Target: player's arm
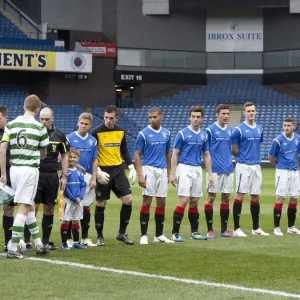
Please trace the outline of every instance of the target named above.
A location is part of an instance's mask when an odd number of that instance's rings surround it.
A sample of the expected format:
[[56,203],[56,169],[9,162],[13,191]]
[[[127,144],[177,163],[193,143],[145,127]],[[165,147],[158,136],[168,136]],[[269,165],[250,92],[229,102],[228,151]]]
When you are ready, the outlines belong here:
[[95,139],[95,142],[92,149],[92,176],[90,181],[89,188],[92,189],[96,188],[96,181],[98,169],[98,146],[97,139]]
[[170,148],[166,150],[166,155],[167,169],[168,183],[169,181],[171,169],[171,156],[172,156]]
[[1,172],[1,176],[0,181],[4,184],[8,183],[7,182],[6,173],[6,158],[7,154],[8,142],[2,139],[2,141],[0,145],[0,160]]
[[134,160],[137,173],[138,177],[138,181],[139,185],[143,188],[146,188],[146,179],[143,175],[142,171],[142,167],[141,158],[142,154],[140,150],[135,150],[134,153]]
[[73,202],[76,203],[77,199],[77,198],[74,194],[71,188],[71,185],[66,185],[65,192],[64,190],[64,195]]
[[236,127],[233,132],[232,139],[232,148],[231,146],[232,154],[236,157],[238,154],[238,145],[242,136],[241,137],[241,133],[240,128]]
[[171,159],[171,184],[174,186],[176,186],[177,182],[176,170],[178,162],[179,154],[180,154],[180,150],[174,148],[173,151]]
[[276,167],[276,158],[273,156],[269,154],[268,157],[269,160],[274,167]]
[[177,182],[176,170],[178,162],[179,155],[183,146],[184,139],[183,134],[179,131],[176,136],[175,139],[172,156],[171,159],[171,184],[174,186],[176,186]]
[[64,190],[66,185],[66,183],[68,172],[68,154],[66,153],[64,153],[60,155],[60,158],[62,170],[60,182],[60,190]]
[[280,142],[276,139],[275,138],[272,142],[269,153],[268,158],[272,165],[276,168],[276,158],[280,149]]
[[172,156],[171,152],[170,137],[170,131],[169,133],[169,137],[168,141],[166,145],[166,158],[167,168],[168,184],[169,182],[170,175],[171,169],[171,156]]
[[47,148],[43,148],[39,150],[40,152],[40,157],[41,159],[45,159],[47,155]]
[[136,172],[134,164],[133,165],[128,149],[125,135],[125,131],[121,143],[120,148],[120,152],[126,163],[127,164],[130,171],[129,172],[128,178],[131,179],[131,184],[134,184],[136,179]]
[[209,151],[209,137],[207,134],[206,139],[206,140],[204,144],[202,149],[203,153],[203,158],[206,170],[206,171],[208,174],[208,186],[209,188],[212,187],[214,180],[213,182],[212,169],[211,159]]
[[81,184],[80,182],[80,193],[79,197],[81,201],[82,200],[84,196],[86,189],[86,183],[82,174],[80,177]]
[[143,175],[142,170],[142,164],[141,160],[142,154],[144,150],[145,142],[145,136],[140,132],[137,137],[137,139],[134,148],[134,160],[137,173],[138,177],[138,181],[139,185],[143,188],[146,188],[146,180]]
[[68,159],[69,143],[67,140],[65,135],[63,134],[61,138],[61,141],[59,145],[59,153],[58,160],[60,161],[62,170],[60,182],[60,190],[64,190],[65,189],[68,173]]
[[94,189],[96,186],[96,182],[98,167],[98,162],[97,158],[94,158],[92,162],[92,175],[90,183],[90,189]]
[[212,176],[212,172],[211,159],[209,151],[204,151],[203,153],[203,157],[206,170],[208,174],[208,176]]
[[47,148],[49,144],[49,137],[46,129],[43,125],[43,127],[41,131],[41,138],[39,148],[40,153],[40,157],[41,159],[45,159],[47,154]]

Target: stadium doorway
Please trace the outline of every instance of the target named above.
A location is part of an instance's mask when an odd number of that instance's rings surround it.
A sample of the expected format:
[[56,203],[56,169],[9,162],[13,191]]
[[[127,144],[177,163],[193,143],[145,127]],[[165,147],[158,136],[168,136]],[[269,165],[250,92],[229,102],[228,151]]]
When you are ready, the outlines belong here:
[[133,85],[123,84],[117,84],[115,85],[116,93],[116,106],[120,108],[136,108],[136,102],[133,97],[133,92],[135,87]]

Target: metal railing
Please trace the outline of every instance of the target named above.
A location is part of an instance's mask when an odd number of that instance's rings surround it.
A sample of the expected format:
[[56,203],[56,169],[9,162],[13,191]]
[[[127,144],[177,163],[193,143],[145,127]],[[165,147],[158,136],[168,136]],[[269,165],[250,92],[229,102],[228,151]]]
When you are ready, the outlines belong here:
[[42,32],[32,20],[27,16],[15,5],[11,2],[7,0],[2,0],[3,8],[9,15],[13,17],[16,22],[17,20],[17,24],[21,26],[25,29],[25,33],[29,38],[34,39],[43,39],[44,37],[43,33]]

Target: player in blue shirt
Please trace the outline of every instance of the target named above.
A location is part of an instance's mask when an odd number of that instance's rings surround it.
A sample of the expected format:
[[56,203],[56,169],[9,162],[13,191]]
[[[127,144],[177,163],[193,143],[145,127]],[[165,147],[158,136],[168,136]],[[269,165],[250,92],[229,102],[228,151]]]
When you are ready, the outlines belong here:
[[199,199],[202,195],[202,181],[201,154],[203,153],[204,162],[208,173],[208,185],[210,188],[213,184],[213,179],[211,165],[211,160],[209,152],[208,136],[205,130],[201,130],[200,126],[203,120],[203,116],[204,112],[202,106],[192,106],[189,112],[190,125],[177,133],[175,140],[171,163],[171,182],[173,186],[177,186],[177,195],[179,199],[178,204],[174,210],[173,219],[173,227],[171,240],[178,242],[182,242],[183,240],[179,234],[180,226],[184,213],[185,208],[188,202],[189,204],[189,208],[188,215],[191,227],[191,238],[197,240],[206,240],[207,238],[200,235],[198,231],[199,223],[199,218],[198,203]]
[[227,230],[227,227],[229,215],[229,208],[230,194],[233,190],[233,170],[231,149],[232,143],[232,128],[228,125],[229,113],[229,106],[225,104],[221,104],[216,107],[217,121],[206,129],[208,136],[209,150],[212,162],[212,168],[214,183],[209,189],[207,186],[207,196],[204,208],[208,230],[207,237],[210,238],[214,238],[213,221],[213,205],[217,192],[221,193],[220,215],[221,223],[221,228],[220,237],[232,237],[234,236],[231,231]]
[[64,201],[63,218],[60,231],[62,240],[61,249],[66,250],[70,249],[67,243],[68,235],[69,222],[72,221],[72,227],[73,239],[74,241],[72,245],[73,248],[82,249],[86,249],[87,247],[83,245],[79,244],[79,236],[80,220],[83,213],[83,207],[81,202],[83,199],[85,194],[86,184],[83,173],[79,169],[75,168],[80,156],[80,152],[72,147],[68,154],[69,165],[66,186],[64,192]]
[[294,234],[300,234],[300,230],[295,227],[295,223],[297,208],[297,204],[300,186],[299,177],[299,169],[298,165],[300,162],[299,158],[300,142],[300,136],[294,132],[295,128],[295,122],[290,116],[283,121],[283,132],[273,140],[269,153],[269,159],[273,166],[276,167],[275,182],[275,189],[276,201],[274,205],[274,235],[279,236],[283,235],[280,228],[280,222],[283,204],[286,196],[289,197],[289,202],[287,211],[288,221],[288,226],[287,233]]
[[261,126],[255,123],[256,108],[254,103],[250,102],[246,102],[243,107],[243,112],[246,120],[240,124],[234,129],[233,136],[232,154],[236,157],[236,192],[237,192],[233,207],[234,229],[234,234],[239,237],[246,237],[247,235],[241,230],[239,222],[243,202],[245,194],[250,194],[250,209],[253,223],[252,234],[255,235],[269,236],[269,234],[264,232],[259,226],[259,215],[260,211],[259,196],[261,192],[262,176],[260,164],[260,145],[263,141],[263,130]]
[[[83,172],[85,180],[87,187],[85,195],[83,201],[83,217],[81,221],[82,238],[81,243],[86,246],[96,246],[88,237],[88,233],[90,225],[90,220],[91,216],[90,211],[90,207],[94,200],[94,190],[96,186],[96,181],[98,165],[97,160],[97,140],[90,134],[88,132],[92,125],[92,114],[85,112],[79,116],[78,125],[78,130],[68,135],[67,138],[70,147],[80,150],[80,158],[77,167]],[[71,230],[69,227],[69,236],[68,243],[70,247],[72,243],[71,236]]]
[[165,216],[165,204],[167,195],[168,183],[171,162],[170,141],[170,131],[160,126],[161,120],[163,116],[159,107],[154,107],[149,110],[149,126],[144,129],[138,134],[135,146],[135,150],[134,154],[136,170],[137,171],[139,184],[142,188],[143,199],[143,203],[140,210],[140,217],[141,235],[140,244],[148,244],[147,232],[149,219],[149,212],[153,197],[156,197],[155,219],[156,225],[156,231],[154,239],[154,242],[161,242],[172,243],[174,242],[165,237],[163,233],[163,229]]

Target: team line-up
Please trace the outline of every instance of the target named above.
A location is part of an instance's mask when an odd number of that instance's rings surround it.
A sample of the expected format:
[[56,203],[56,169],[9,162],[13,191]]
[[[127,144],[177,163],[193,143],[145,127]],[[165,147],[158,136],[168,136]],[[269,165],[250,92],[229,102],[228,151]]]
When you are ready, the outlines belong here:
[[[117,125],[118,115],[118,108],[111,105],[105,108],[103,123],[89,134],[92,124],[92,115],[86,112],[81,114],[78,121],[78,130],[66,136],[59,130],[53,126],[54,117],[51,109],[46,107],[40,111],[40,122],[34,120],[42,105],[37,95],[30,95],[24,101],[24,114],[7,123],[8,112],[6,107],[0,105],[0,131],[1,145],[0,149],[1,183],[9,185],[15,192],[14,201],[4,204],[3,225],[7,258],[25,258],[21,245],[23,233],[26,244],[26,250],[32,250],[30,238],[34,241],[36,254],[45,254],[58,248],[49,241],[53,224],[54,209],[58,188],[64,192],[63,215],[60,229],[62,242],[60,248],[67,251],[72,248],[83,249],[92,246],[104,246],[103,228],[106,203],[110,198],[111,190],[122,202],[120,213],[120,224],[116,239],[128,245],[134,245],[126,233],[132,210],[132,197],[129,179],[133,185],[137,178],[142,189],[143,201],[140,210],[141,244],[148,244],[148,228],[150,207],[153,197],[156,197],[154,242],[161,243],[183,242],[180,232],[180,227],[187,204],[191,233],[190,238],[196,240],[212,239],[216,236],[213,227],[213,204],[217,193],[221,193],[220,214],[221,226],[220,237],[246,237],[240,226],[240,217],[245,194],[250,194],[250,209],[253,223],[252,235],[269,236],[261,228],[259,222],[262,175],[260,165],[260,145],[263,141],[263,128],[255,122],[256,111],[254,102],[246,102],[242,108],[246,120],[233,129],[228,124],[230,111],[228,105],[221,104],[216,107],[216,122],[204,130],[200,128],[204,115],[202,106],[191,106],[189,114],[190,125],[178,132],[171,152],[170,131],[161,126],[163,115],[159,107],[153,107],[148,111],[149,125],[137,134],[134,156],[134,166],[128,151],[124,129]],[[274,234],[278,236],[284,235],[279,227],[284,199],[289,198],[287,214],[288,220],[287,234],[300,234],[295,225],[297,202],[299,191],[299,173],[298,168],[300,148],[300,136],[295,133],[295,121],[288,116],[283,122],[283,132],[273,139],[269,153],[269,159],[276,168],[275,179]],[[172,234],[169,240],[164,234],[165,207],[169,180],[176,189],[178,203],[174,210]],[[199,219],[198,202],[203,193],[202,188],[202,157],[206,168],[206,185],[207,193],[204,209],[207,226],[207,235],[203,236],[198,233]],[[230,212],[229,203],[234,184],[232,154],[236,157],[236,194],[233,205],[234,232],[228,231],[227,226]],[[90,209],[95,197],[96,203],[94,219],[98,238],[95,245],[88,237],[91,217]],[[43,203],[42,238],[35,218],[41,204]],[[122,165],[123,159],[128,166],[129,174],[128,179]],[[60,180],[57,174],[60,159],[62,170]],[[18,204],[17,212],[14,219],[14,206]],[[82,238],[79,238],[80,225]]]

